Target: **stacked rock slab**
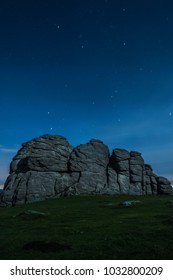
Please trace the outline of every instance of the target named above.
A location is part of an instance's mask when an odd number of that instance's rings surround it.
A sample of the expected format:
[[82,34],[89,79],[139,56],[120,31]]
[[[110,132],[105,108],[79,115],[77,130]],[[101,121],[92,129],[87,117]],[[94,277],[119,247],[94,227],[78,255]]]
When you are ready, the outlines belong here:
[[117,181],[119,188],[119,193],[122,194],[129,194],[130,186],[130,172],[129,165],[130,153],[127,151],[123,149],[114,149],[110,158],[110,162],[109,164],[112,169],[117,173]]
[[[147,164],[145,164],[145,172],[146,188],[146,194],[157,194],[158,192],[159,187],[159,183],[157,183],[157,175],[153,173],[153,169],[152,169],[151,165]],[[170,183],[165,177],[167,184],[171,185],[170,184]],[[171,188],[170,189],[171,191]]]
[[128,194],[141,195],[146,193],[145,174],[145,168],[144,161],[141,155],[141,153],[132,151],[133,152],[128,152],[127,150],[121,149],[114,149],[110,158],[110,165],[113,170],[117,173],[117,181],[119,188],[119,193],[122,194]]
[[122,149],[114,149],[110,157],[108,147],[100,140],[92,139],[87,143],[73,148],[64,137],[55,135],[44,135],[22,144],[21,148],[13,159],[10,165],[10,174],[5,182],[4,189],[0,204],[1,206],[22,204],[39,200],[43,200],[52,197],[83,194],[133,194],[137,195],[154,194],[172,194],[172,188],[170,183],[165,177],[159,177],[154,174],[150,165],[146,165],[140,153],[132,151],[132,152]]
[[145,171],[144,160],[141,155],[141,153],[132,151],[131,153],[130,151],[130,158],[129,162],[130,168],[130,182],[132,186],[131,188],[134,194],[138,194],[141,195],[146,194],[145,174]]

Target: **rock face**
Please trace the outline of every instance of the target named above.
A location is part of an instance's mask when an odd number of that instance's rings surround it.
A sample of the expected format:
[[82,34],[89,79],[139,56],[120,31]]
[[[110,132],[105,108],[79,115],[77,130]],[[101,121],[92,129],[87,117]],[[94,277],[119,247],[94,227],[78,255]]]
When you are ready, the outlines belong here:
[[154,174],[150,165],[145,164],[141,154],[133,151],[129,152],[123,149],[114,149],[110,157],[108,148],[101,140],[91,139],[87,144],[83,144],[73,148],[64,137],[53,135],[44,135],[23,144],[21,148],[13,159],[10,165],[10,174],[5,183],[3,192],[0,197],[0,201],[1,206],[8,205],[12,206],[45,199],[53,197],[82,194],[133,194],[137,195],[156,194],[172,194],[172,189],[171,184],[166,178],[158,176]]

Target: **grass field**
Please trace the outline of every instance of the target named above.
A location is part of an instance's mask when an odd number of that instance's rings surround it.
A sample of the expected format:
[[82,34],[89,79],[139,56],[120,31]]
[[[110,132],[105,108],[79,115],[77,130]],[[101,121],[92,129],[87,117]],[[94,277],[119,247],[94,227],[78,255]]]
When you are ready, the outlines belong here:
[[[140,197],[116,196],[73,196],[33,203],[12,208],[0,208],[0,259],[87,259],[91,260],[100,259],[173,259],[173,197],[169,196],[144,196]],[[126,207],[120,206],[120,202],[134,199],[142,201],[134,206]]]

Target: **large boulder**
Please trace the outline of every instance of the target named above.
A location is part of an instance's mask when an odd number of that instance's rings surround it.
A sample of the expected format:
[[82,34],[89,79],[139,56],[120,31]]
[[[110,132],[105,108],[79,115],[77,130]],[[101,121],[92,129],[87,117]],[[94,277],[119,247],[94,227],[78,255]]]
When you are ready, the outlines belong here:
[[111,157],[108,148],[101,140],[92,139],[87,143],[73,148],[64,137],[55,135],[44,135],[22,144],[21,148],[13,159],[10,165],[10,174],[5,183],[3,192],[0,195],[0,206],[22,204],[46,199],[54,197],[83,194],[109,194],[113,195],[124,194],[142,195],[155,194],[172,194],[172,189],[171,184],[165,177],[159,177],[153,173],[152,167],[145,163],[140,153],[135,151],[129,152],[123,149],[113,149]]
[[91,139],[89,143],[77,146],[78,147],[74,148],[70,156],[69,163],[69,170],[71,173],[78,172],[80,173],[80,178],[76,186],[78,193],[84,194],[105,193],[107,192],[107,168],[109,160],[109,152],[108,148],[101,140]]
[[117,182],[114,183],[118,183],[119,189],[119,194],[129,194],[130,188],[130,179],[129,164],[130,154],[127,150],[123,149],[115,149],[112,151],[112,155],[111,155],[109,164],[112,169],[116,172],[117,176]]
[[[68,171],[68,161],[73,148],[64,137],[60,136],[44,135],[23,144],[22,143],[22,147],[17,154],[13,159],[10,168],[10,174],[5,183],[4,190],[3,201],[8,205],[21,204],[34,201],[41,200],[58,195],[64,195],[66,192],[66,187],[70,188],[74,181],[74,177]],[[66,180],[68,182],[66,185]]]
[[10,166],[10,173],[16,172],[17,173],[21,171],[23,172],[32,170],[44,172],[50,171],[54,171],[67,172],[68,170],[68,165],[67,165],[70,154],[73,148],[68,142],[65,137],[59,136],[48,135],[44,135],[27,142],[22,144],[22,147],[14,158]]
[[156,177],[156,180],[158,188],[157,189],[159,194],[172,194],[172,189],[171,182],[166,178],[161,176],[157,176],[159,177]]

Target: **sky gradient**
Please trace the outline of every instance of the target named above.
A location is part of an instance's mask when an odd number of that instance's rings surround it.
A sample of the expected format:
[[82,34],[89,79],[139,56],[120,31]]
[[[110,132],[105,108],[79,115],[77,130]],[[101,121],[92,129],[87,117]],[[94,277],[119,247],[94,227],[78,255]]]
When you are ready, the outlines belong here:
[[172,1],[133,0],[129,1],[117,0],[62,0],[52,1],[29,0],[23,1],[15,0],[8,0],[1,2],[0,13],[0,96],[1,106],[0,115],[1,123],[0,146],[0,183],[7,179],[9,163],[20,147],[21,143],[46,133],[61,135],[65,136],[73,146],[88,142],[90,138],[99,138],[107,144],[111,152],[112,148],[122,148],[141,152],[146,162],[151,164],[157,174],[173,178],[173,34],[173,5]]

